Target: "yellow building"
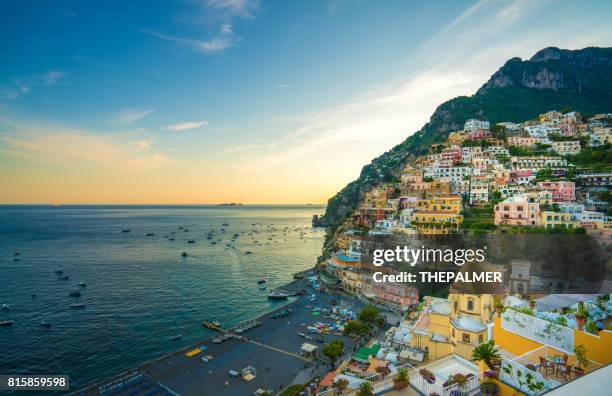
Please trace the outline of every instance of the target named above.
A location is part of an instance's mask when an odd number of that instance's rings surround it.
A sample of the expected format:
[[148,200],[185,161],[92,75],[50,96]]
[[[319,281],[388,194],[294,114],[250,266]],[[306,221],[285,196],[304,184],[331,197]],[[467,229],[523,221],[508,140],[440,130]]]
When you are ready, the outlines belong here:
[[580,221],[571,221],[571,214],[569,213],[549,211],[544,211],[540,213],[540,224],[542,227],[551,228],[559,227],[568,228],[576,228],[580,226]]
[[466,132],[460,131],[456,131],[458,132],[451,132],[447,138],[447,142],[451,145],[460,145],[466,140],[467,136]]
[[454,352],[470,360],[472,353],[472,349],[479,344],[489,341],[487,324],[492,322],[494,307],[494,296],[491,294],[451,294],[449,297],[452,305],[451,318],[451,340],[454,347]]
[[460,213],[462,209],[462,200],[461,196],[456,195],[454,196],[438,197],[434,197],[427,199],[421,199],[417,200],[417,209],[425,211],[451,211],[456,214]]
[[340,272],[340,277],[342,289],[343,289],[347,292],[355,294],[362,292],[364,287],[363,276],[359,271],[353,269],[347,268],[343,268]]
[[451,353],[455,353],[469,360],[472,355],[472,350],[476,345],[489,340],[488,324],[491,323],[494,304],[494,296],[489,294],[451,294],[448,299],[442,299],[430,297],[426,297],[427,305],[423,314],[414,326],[411,339],[412,347],[427,351],[428,360],[435,360]]
[[434,211],[420,210],[413,213],[411,219],[411,223],[417,230],[418,234],[433,235],[449,234],[457,231],[463,220],[463,216],[458,214],[454,211]]

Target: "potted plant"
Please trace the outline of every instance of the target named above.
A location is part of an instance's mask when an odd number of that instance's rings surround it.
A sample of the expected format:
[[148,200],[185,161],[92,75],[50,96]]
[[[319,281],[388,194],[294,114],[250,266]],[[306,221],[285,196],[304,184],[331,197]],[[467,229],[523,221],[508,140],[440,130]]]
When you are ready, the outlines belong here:
[[501,360],[498,350],[494,345],[493,341],[491,340],[487,342],[480,344],[473,349],[472,354],[472,360],[477,361],[483,361],[487,366],[491,370],[495,370],[494,361]]
[[357,396],[373,396],[372,386],[373,385],[369,382],[366,381],[361,383],[359,387],[359,391],[357,392]]
[[578,307],[575,316],[578,328],[581,330],[583,329],[587,319],[588,313],[582,302],[578,304]]
[[499,394],[499,387],[495,382],[488,380],[490,381],[485,381],[481,384],[480,389],[483,396],[494,396]]
[[394,380],[394,387],[396,390],[400,390],[408,386],[408,373],[407,369],[404,368],[400,368],[397,375]]
[[598,335],[599,331],[598,327],[597,326],[594,321],[590,320],[588,320],[585,329],[586,331],[592,334]]
[[376,372],[380,374],[382,378],[385,378],[391,371],[388,367],[384,366],[382,366],[376,368]]
[[573,368],[576,376],[582,376],[587,368],[589,367],[590,362],[586,355],[587,351],[582,343],[574,348],[574,353],[578,362],[578,366]]
[[419,373],[421,376],[427,383],[432,384],[436,382],[436,378],[434,374],[430,371],[424,368],[419,370]]
[[345,379],[341,378],[334,383],[336,387],[340,394],[342,394],[347,387],[348,387],[349,381]]

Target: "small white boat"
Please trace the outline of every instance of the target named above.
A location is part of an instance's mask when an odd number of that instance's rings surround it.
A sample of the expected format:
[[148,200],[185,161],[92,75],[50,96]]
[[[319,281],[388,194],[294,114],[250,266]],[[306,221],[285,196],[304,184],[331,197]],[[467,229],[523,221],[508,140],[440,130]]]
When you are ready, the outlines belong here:
[[8,304],[2,304],[1,309],[4,310],[8,310],[10,309],[10,305]]
[[179,340],[182,338],[182,334],[178,334],[176,335],[171,336],[168,338],[172,341]]
[[78,285],[82,287],[86,287],[87,286],[86,283],[87,282],[81,281],[77,283],[79,284]]
[[277,291],[271,291],[268,295],[268,299],[287,299],[289,296],[289,294],[283,292]]

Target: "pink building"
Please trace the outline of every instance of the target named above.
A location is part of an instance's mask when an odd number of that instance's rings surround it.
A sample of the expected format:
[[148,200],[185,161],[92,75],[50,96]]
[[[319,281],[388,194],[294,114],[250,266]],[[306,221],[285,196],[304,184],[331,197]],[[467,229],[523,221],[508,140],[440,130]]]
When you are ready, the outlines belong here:
[[470,131],[468,135],[468,139],[473,141],[475,140],[479,140],[487,138],[492,136],[491,135],[490,130],[486,129],[475,129]]
[[402,307],[408,307],[411,305],[415,305],[419,303],[419,298],[418,289],[401,283],[387,283],[373,282],[372,289],[374,299],[382,303],[386,303]]
[[539,189],[550,191],[552,194],[553,202],[570,202],[575,200],[575,183],[568,181],[557,181],[555,182],[539,182],[537,185]]
[[535,180],[535,176],[531,170],[514,170],[510,172],[509,178],[509,182],[512,183],[521,184],[525,184],[529,183],[533,180]]
[[540,210],[537,195],[520,194],[508,198],[495,206],[495,216],[494,223],[498,225],[538,226],[540,223]]
[[568,123],[563,123],[558,125],[558,126],[560,130],[560,134],[563,136],[575,136],[576,132],[576,128],[574,124]]
[[448,148],[444,148],[441,153],[440,160],[440,167],[451,167],[454,165],[461,163],[462,159],[462,148],[458,146],[453,146]]

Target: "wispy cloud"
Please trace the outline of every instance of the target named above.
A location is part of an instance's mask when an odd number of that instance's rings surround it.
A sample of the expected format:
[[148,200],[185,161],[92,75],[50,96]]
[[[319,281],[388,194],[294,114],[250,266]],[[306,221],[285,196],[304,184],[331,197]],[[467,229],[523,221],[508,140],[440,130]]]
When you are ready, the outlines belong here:
[[130,133],[110,134],[101,134],[95,131],[59,126],[51,126],[47,123],[20,123],[9,125],[9,132],[5,133],[0,139],[7,148],[6,152],[10,155],[31,160],[38,163],[44,163],[50,166],[88,164],[119,171],[130,170],[145,170],[169,165],[175,162],[159,151],[152,151],[153,141],[149,139],[133,140]]
[[236,41],[229,35],[211,38],[210,40],[200,40],[189,38],[166,35],[155,31],[147,30],[143,30],[143,32],[157,38],[182,44],[197,52],[204,54],[210,54],[222,51],[234,45]]
[[256,0],[206,0],[206,7],[219,11],[227,18],[239,17],[246,18],[250,18],[254,17],[254,13],[260,8],[260,1]]
[[195,121],[179,123],[169,125],[165,128],[172,131],[178,132],[186,130],[198,128],[207,125],[209,125],[209,122],[205,120],[201,120],[203,121]]
[[33,75],[15,77],[12,82],[4,84],[0,84],[0,99],[15,100],[31,92],[33,88],[40,87],[46,85],[48,86],[56,84],[60,80],[68,76],[68,73],[56,70],[50,70],[45,73]]
[[30,92],[30,87],[18,80],[14,82],[16,83],[6,86],[0,86],[0,98],[4,99],[13,100],[17,99],[17,98]]
[[[234,21],[239,18],[244,19],[251,19],[255,17],[255,13],[260,7],[260,2],[256,0],[204,0],[193,3],[200,6],[200,12],[205,14],[205,19],[211,20],[206,25],[213,25],[212,29],[206,33],[207,38],[205,39],[167,34],[155,30],[143,29],[142,32],[163,40],[175,42],[192,49],[194,51],[203,54],[212,54],[219,53],[226,49],[234,46],[240,42],[241,38],[235,33],[234,26]],[[198,16],[194,19],[202,18]]]
[[49,85],[55,84],[57,81],[67,76],[67,73],[59,71],[54,70],[50,70],[43,75],[43,78],[44,84]]
[[153,112],[153,110],[133,109],[125,109],[118,112],[113,115],[111,120],[113,124],[122,125],[127,125],[137,121],[145,117]]

